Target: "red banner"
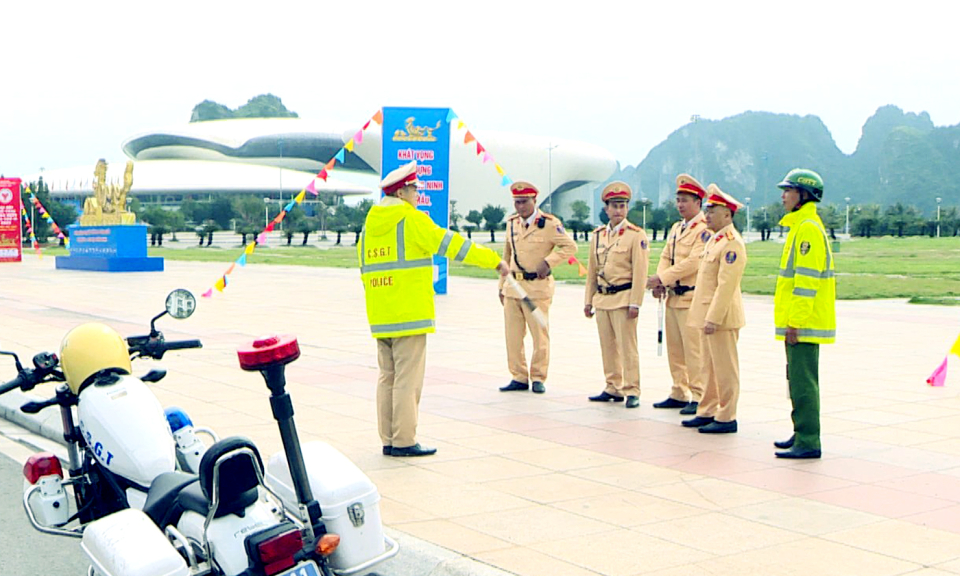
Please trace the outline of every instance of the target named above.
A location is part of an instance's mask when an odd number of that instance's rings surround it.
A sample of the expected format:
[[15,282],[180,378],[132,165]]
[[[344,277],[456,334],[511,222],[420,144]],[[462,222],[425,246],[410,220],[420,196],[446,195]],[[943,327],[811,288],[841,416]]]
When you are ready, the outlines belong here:
[[21,192],[21,180],[17,178],[5,178],[0,180],[0,262],[21,262]]

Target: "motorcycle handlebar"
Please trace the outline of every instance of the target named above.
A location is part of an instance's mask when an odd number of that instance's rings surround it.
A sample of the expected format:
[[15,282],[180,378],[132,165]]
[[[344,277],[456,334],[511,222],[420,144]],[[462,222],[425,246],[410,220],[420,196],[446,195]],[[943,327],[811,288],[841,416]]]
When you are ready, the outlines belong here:
[[22,375],[18,374],[18,376],[12,380],[0,385],[0,395],[4,394],[12,390],[22,387],[23,382]]
[[202,342],[197,339],[192,340],[188,340],[167,342],[164,345],[165,350],[177,350],[181,349],[202,348]]

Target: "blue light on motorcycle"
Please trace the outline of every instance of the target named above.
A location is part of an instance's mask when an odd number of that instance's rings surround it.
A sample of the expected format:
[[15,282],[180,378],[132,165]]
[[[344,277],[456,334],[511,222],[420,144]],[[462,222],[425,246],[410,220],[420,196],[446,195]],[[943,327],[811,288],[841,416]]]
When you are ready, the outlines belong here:
[[171,429],[174,433],[186,426],[191,426],[193,425],[192,421],[185,411],[177,407],[170,407],[165,409],[164,414]]

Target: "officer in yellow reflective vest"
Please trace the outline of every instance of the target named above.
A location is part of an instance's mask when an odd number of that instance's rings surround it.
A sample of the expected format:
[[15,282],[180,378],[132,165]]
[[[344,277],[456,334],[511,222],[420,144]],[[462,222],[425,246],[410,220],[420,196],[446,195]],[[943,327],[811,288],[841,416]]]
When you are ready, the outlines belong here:
[[416,441],[419,403],[425,370],[426,334],[435,332],[435,321],[432,258],[435,254],[480,267],[495,269],[506,275],[510,268],[496,253],[434,223],[427,214],[417,209],[418,191],[417,166],[415,160],[391,172],[382,180],[383,200],[368,212],[358,246],[358,256],[366,300],[366,309],[372,335],[376,338],[380,372],[377,391],[378,421],[384,456],[423,456],[436,453],[436,449],[423,447]]
[[778,458],[804,459],[821,457],[819,406],[819,344],[834,343],[836,330],[835,315],[835,299],[836,295],[833,256],[823,224],[816,210],[816,204],[822,200],[823,182],[819,174],[811,170],[795,169],[790,171],[778,186],[783,190],[782,199],[786,214],[778,224],[789,228],[781,259],[775,294],[775,336],[785,342],[794,434],[788,440],[775,442],[775,446],[786,451],[775,452]]

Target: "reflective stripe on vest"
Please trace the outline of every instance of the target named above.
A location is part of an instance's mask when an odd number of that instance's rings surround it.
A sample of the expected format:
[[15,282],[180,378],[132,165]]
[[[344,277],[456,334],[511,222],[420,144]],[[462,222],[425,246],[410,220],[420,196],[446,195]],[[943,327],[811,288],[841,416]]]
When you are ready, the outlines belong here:
[[[836,330],[829,330],[809,329],[801,328],[796,330],[798,337],[827,338],[835,338],[836,334]],[[785,337],[787,329],[785,328],[777,327],[775,330],[776,335]]]
[[435,322],[431,319],[427,320],[424,320],[386,324],[370,324],[371,334],[397,332],[418,329],[435,327]]
[[820,279],[834,277],[834,271],[830,269],[832,258],[831,252],[828,245],[828,238],[824,229],[814,220],[809,219],[801,222],[800,225],[809,222],[814,224],[820,231],[823,237],[826,256],[825,266],[825,270],[821,271],[810,268],[804,267],[795,268],[794,262],[796,247],[796,236],[795,236],[788,255],[788,259],[784,269],[780,269],[779,274],[781,277],[792,278],[797,274]]
[[465,240],[463,244],[458,252],[455,257],[455,261],[463,261],[466,257],[469,251],[473,244],[472,240]]
[[[372,264],[368,265],[365,264],[365,230],[361,236],[361,274],[386,271],[390,270],[407,269],[432,266],[432,258],[405,260],[405,246],[404,235],[405,219],[401,219],[398,223],[396,228],[397,234],[396,243],[397,261]],[[445,236],[444,242],[449,243],[449,238]],[[448,235],[453,233],[448,232]]]

